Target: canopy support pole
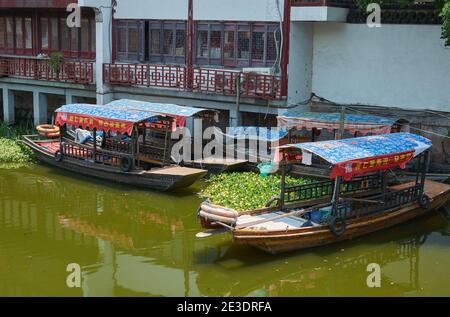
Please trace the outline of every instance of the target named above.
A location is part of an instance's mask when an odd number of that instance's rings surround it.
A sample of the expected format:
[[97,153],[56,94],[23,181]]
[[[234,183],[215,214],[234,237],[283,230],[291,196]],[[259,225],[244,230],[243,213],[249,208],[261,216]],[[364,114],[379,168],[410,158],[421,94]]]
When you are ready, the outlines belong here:
[[168,153],[170,149],[168,147],[168,143],[169,131],[170,127],[171,129],[172,121],[166,121],[165,128],[164,148],[163,161],[163,165],[167,164],[166,163],[166,160],[169,153]]
[[425,189],[424,191],[425,185],[426,175],[428,171],[430,162],[430,151],[428,150],[424,152],[423,155],[424,156],[422,165],[421,170],[421,186],[420,184],[421,190],[421,195],[423,195],[425,191]]
[[333,196],[331,201],[332,205],[332,211],[333,215],[336,215],[338,203],[339,203],[340,195],[340,186],[342,182],[342,178],[343,177],[340,176],[336,177],[333,192]]
[[132,148],[133,166],[134,164],[134,160],[137,160],[137,164],[139,167],[139,161],[136,154],[140,151],[139,150],[138,143],[139,143],[138,138],[138,129],[136,125],[134,125],[131,140],[132,138]]
[[95,127],[93,130],[93,161],[95,164],[96,160],[97,145],[96,138],[97,134],[97,130]]
[[281,191],[280,204],[281,210],[284,210],[285,204],[285,200],[286,182],[286,160],[283,153],[283,158],[281,161]]
[[346,107],[344,106],[341,107],[340,118],[340,124],[338,133],[337,138],[339,140],[344,138],[345,128],[345,117]]

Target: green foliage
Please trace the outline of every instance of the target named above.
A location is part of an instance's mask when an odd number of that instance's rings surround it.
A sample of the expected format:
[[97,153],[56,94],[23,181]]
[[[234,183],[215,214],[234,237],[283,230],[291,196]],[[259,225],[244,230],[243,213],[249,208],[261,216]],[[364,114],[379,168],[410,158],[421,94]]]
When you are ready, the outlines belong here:
[[32,151],[26,146],[21,142],[20,137],[25,134],[30,134],[32,128],[28,126],[21,126],[11,127],[5,123],[0,123],[0,168],[17,168],[32,163],[34,159]]
[[6,123],[2,122],[0,122],[0,138],[16,139],[20,139],[22,135],[32,134],[34,130],[34,129],[32,125],[24,125],[26,124],[21,125],[11,126]]
[[[231,208],[241,212],[255,209],[264,208],[267,202],[273,197],[280,195],[281,176],[277,174],[264,177],[260,176],[258,173],[225,173],[212,176],[208,181],[208,186],[199,194],[203,198],[209,198],[213,204],[215,204]],[[313,182],[309,179],[299,179],[287,176],[286,179],[286,185],[292,185],[303,184]]]
[[450,0],[448,0],[443,6],[441,11],[440,16],[443,22],[442,29],[442,39],[444,39],[445,43],[446,46],[450,46]]
[[0,168],[15,168],[23,166],[28,164],[33,161],[33,155],[30,149],[28,148],[19,140],[0,138]]
[[50,54],[49,64],[50,68],[54,71],[58,70],[58,69],[62,62],[64,58],[64,56],[62,52],[54,52]]
[[[435,0],[434,3],[435,8],[440,12],[439,16],[441,17],[442,21],[442,33],[441,38],[444,39],[446,46],[450,46],[450,0]],[[365,12],[367,7],[371,3],[378,3],[382,8],[384,4],[392,3],[392,0],[355,0],[359,8]],[[405,7],[415,2],[415,0],[398,0],[398,5],[399,3],[401,7]]]

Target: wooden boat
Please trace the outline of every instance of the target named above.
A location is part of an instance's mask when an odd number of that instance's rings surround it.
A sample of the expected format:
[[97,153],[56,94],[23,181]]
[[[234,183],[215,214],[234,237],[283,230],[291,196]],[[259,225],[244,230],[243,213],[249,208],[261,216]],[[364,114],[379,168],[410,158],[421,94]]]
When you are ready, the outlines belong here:
[[[444,184],[425,179],[429,162],[431,143],[428,139],[408,133],[396,133],[392,134],[324,142],[293,144],[287,145],[281,148],[282,182],[278,206],[237,214],[232,210],[204,202],[199,209],[199,219],[204,228],[226,228],[231,232],[234,243],[249,245],[273,254],[324,245],[354,238],[397,225],[420,216],[425,215],[443,206],[450,199],[450,185]],[[305,165],[312,164],[313,158],[328,162],[328,171],[330,180],[298,186],[285,186],[286,165],[301,162]],[[418,158],[421,169],[417,172],[415,181],[388,187],[386,171],[395,168],[404,168],[406,164],[414,158]],[[210,231],[199,235],[203,237],[215,233]]]
[[[168,147],[155,142],[148,134],[157,133],[166,135],[165,141],[169,138],[172,120],[158,115],[147,112],[116,110],[103,106],[80,104],[66,105],[56,110],[56,125],[62,128],[60,138],[47,138],[41,135],[29,135],[23,137],[24,143],[30,147],[40,160],[51,165],[79,174],[96,177],[109,181],[138,186],[159,190],[168,190],[187,187],[207,174],[206,170],[181,167],[170,163],[170,155]],[[67,134],[67,126],[93,130],[93,140],[96,140],[97,130],[103,131],[103,138],[102,145],[98,145],[97,142],[78,143]],[[111,136],[111,132],[117,134],[116,136]]]
[[[125,99],[120,99],[112,102],[107,105],[119,109],[145,111],[162,115],[173,119],[173,129],[184,127],[187,119],[202,119],[208,124],[218,121],[218,111],[209,109],[200,108],[170,104],[146,102],[142,101]],[[232,171],[240,169],[246,166],[247,160],[236,159],[232,158],[204,157],[201,159],[191,159],[176,163],[182,163],[184,166],[196,168],[205,169],[212,173],[218,173],[226,171]]]

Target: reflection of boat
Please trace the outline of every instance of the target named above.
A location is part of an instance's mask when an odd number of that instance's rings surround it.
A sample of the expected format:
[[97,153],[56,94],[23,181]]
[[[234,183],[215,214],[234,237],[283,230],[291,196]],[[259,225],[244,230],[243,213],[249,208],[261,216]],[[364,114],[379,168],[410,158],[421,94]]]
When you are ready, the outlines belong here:
[[[78,173],[120,183],[145,187],[160,190],[167,190],[185,187],[189,186],[207,173],[203,170],[182,167],[169,164],[170,156],[168,141],[173,120],[145,111],[111,109],[104,106],[75,104],[63,106],[57,110],[56,124],[62,127],[74,126],[93,129],[93,139],[96,140],[97,130],[103,131],[104,146],[97,146],[97,141],[91,144],[79,144],[62,133],[60,139],[44,139],[39,136],[23,136],[24,141],[36,154],[39,160],[54,166]],[[164,135],[167,142],[160,144],[145,136],[152,133]],[[119,140],[115,137],[110,137],[110,132],[131,136]]]
[[[407,133],[395,133],[386,135],[323,142],[294,144],[283,146],[280,150],[282,173],[281,193],[276,207],[252,211],[239,215],[219,206],[212,206],[205,203],[200,207],[199,216],[204,227],[208,228],[218,226],[229,228],[235,243],[249,245],[271,253],[276,253],[324,245],[354,238],[399,224],[428,213],[443,206],[450,197],[450,185],[425,180],[430,155],[431,141],[423,137]],[[314,160],[320,160],[327,165],[329,176],[334,182],[324,185],[324,182],[289,187],[285,185],[286,166],[293,162],[308,165]],[[416,181],[388,187],[384,171],[398,167],[403,167],[416,156],[420,161],[421,171],[417,173]],[[351,179],[356,176],[371,173],[384,175],[379,181],[371,182],[363,180],[356,183]],[[373,193],[373,189],[378,189],[377,193]],[[333,193],[330,202],[329,195]]]
[[[222,296],[230,294],[234,296],[258,295],[267,296],[285,296],[291,294],[298,296],[322,296],[326,294],[334,296],[363,296],[370,295],[397,296],[420,289],[420,250],[421,246],[431,232],[439,227],[422,226],[414,221],[414,228],[423,230],[423,234],[412,233],[408,230],[400,232],[388,231],[382,234],[376,234],[368,239],[360,241],[358,245],[352,244],[344,245],[346,252],[341,252],[341,246],[337,247],[324,248],[306,252],[275,257],[269,257],[261,253],[249,254],[249,250],[236,247],[231,247],[211,264],[206,264],[199,269],[198,288],[203,292],[207,292],[213,296]],[[382,289],[369,289],[365,283],[367,277],[366,268],[369,263],[378,263],[382,268]],[[400,264],[404,274],[391,274],[388,267]],[[252,278],[247,278],[249,270],[252,272]],[[386,287],[392,281],[395,286]],[[260,270],[263,262],[265,268]],[[196,256],[201,257],[201,253]]]

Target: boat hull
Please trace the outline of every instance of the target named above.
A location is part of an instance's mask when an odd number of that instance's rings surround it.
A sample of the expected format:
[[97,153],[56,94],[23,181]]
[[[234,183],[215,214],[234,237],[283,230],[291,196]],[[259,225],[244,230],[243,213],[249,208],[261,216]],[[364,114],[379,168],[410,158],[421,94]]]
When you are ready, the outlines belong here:
[[245,229],[239,229],[232,231],[233,241],[238,244],[249,245],[273,254],[310,248],[340,242],[369,234],[374,232],[392,227],[430,213],[442,207],[450,198],[450,186],[432,181],[427,181],[425,189],[431,200],[431,205],[429,209],[422,208],[418,203],[415,203],[403,206],[399,209],[386,212],[381,215],[375,215],[348,222],[346,230],[344,234],[338,237],[331,232],[328,226],[322,226],[303,228],[285,231],[272,231]]
[[81,160],[68,157],[65,157],[59,162],[55,160],[53,154],[41,147],[36,143],[25,138],[23,142],[32,149],[38,160],[49,165],[59,168],[81,175],[93,177],[107,181],[146,188],[163,191],[171,190],[188,187],[207,174],[207,170],[181,168],[177,166],[170,167],[156,168],[149,171],[145,171],[123,172],[116,168],[107,166],[102,166],[87,160]]

